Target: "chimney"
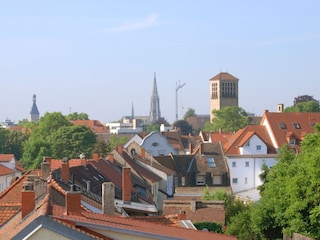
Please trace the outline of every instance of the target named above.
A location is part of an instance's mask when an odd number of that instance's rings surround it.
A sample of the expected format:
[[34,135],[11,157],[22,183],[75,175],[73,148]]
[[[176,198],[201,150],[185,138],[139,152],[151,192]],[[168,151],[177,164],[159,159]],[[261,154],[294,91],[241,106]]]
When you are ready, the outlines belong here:
[[30,213],[35,209],[35,192],[33,186],[33,182],[31,181],[27,181],[23,183],[23,189],[21,193],[21,206],[22,218],[23,218]]
[[180,210],[178,214],[178,220],[186,220],[186,212],[182,210]]
[[284,108],[284,104],[278,104],[278,112],[283,112]]
[[117,150],[120,155],[124,154],[123,153],[123,145],[120,144],[117,146]]
[[115,196],[115,185],[111,182],[104,182],[102,185],[102,210],[103,214],[113,215],[115,212],[114,202]]
[[45,158],[44,160],[41,164],[41,177],[44,181],[45,180],[50,176],[50,163],[45,161]]
[[114,163],[114,155],[111,153],[109,153],[108,158],[108,160],[112,163]]
[[67,191],[66,194],[66,214],[68,215],[72,213],[73,214],[82,212],[81,211],[81,192],[79,191]]
[[144,158],[145,158],[145,148],[143,147],[141,147],[141,157]]
[[43,157],[43,162],[47,162],[47,163],[51,164],[51,159],[52,161],[51,157]]
[[93,160],[98,161],[99,159],[99,154],[98,153],[94,153],[93,156]]
[[131,202],[131,169],[129,168],[123,167],[122,170],[122,198],[123,202]]
[[189,144],[189,154],[192,154],[193,150],[193,146],[190,142]]
[[86,181],[87,191],[90,192],[90,181]]
[[67,158],[63,158],[61,168],[61,176],[62,180],[66,181],[67,183],[69,180],[69,163]]

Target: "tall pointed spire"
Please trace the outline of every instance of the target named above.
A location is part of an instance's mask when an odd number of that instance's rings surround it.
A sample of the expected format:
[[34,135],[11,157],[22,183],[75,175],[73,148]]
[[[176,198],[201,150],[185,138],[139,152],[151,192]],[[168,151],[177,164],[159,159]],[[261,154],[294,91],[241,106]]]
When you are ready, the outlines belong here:
[[134,106],[132,101],[131,117],[131,119],[134,119]]
[[39,113],[36,103],[36,96],[34,93],[33,98],[33,102],[29,117],[29,121],[31,122],[35,122],[39,121]]
[[161,118],[159,98],[158,94],[156,78],[156,73],[154,73],[153,91],[152,94],[151,99],[150,116],[150,120],[151,122],[155,122],[159,120]]

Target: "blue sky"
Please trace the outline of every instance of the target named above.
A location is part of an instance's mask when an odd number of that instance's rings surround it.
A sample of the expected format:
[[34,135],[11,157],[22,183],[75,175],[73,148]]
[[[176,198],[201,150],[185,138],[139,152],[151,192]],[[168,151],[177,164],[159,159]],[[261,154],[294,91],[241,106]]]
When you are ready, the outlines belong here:
[[90,118],[106,122],[118,120],[123,116],[131,114],[131,107],[133,102],[135,115],[144,116],[149,114],[154,72],[156,71],[161,113],[169,122],[175,121],[175,89],[178,82],[187,84],[178,91],[178,113],[181,118],[188,108],[194,108],[197,114],[209,114],[209,79],[221,71],[226,71],[239,78],[239,106],[258,115],[262,115],[264,110],[276,111],[278,102],[290,107],[295,97],[306,94],[320,100],[320,1],[274,0],[266,1],[230,0],[220,1],[210,0],[190,1],[186,0],[160,1],[58,0],[20,0],[0,1],[0,121],[10,119],[17,122],[28,117],[31,107],[33,94],[37,94],[37,103],[41,116],[46,112],[87,112]]

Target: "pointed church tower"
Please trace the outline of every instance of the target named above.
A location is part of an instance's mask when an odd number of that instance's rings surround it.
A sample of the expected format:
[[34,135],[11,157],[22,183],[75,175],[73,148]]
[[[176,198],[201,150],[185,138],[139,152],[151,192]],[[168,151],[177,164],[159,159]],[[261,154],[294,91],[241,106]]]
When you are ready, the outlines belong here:
[[151,98],[151,102],[150,113],[149,118],[150,116],[150,122],[154,122],[158,121],[161,117],[160,109],[159,98],[157,89],[156,74],[155,72],[154,74],[153,91]]
[[35,122],[39,121],[39,113],[36,103],[36,96],[34,93],[33,98],[33,104],[30,112],[29,119],[30,122]]

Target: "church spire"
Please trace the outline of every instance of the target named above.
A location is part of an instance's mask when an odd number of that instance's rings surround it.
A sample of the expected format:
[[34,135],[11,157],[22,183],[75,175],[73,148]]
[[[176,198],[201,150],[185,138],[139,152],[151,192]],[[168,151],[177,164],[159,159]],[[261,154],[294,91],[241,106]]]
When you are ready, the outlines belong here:
[[150,116],[150,120],[151,122],[155,122],[159,120],[161,117],[159,99],[157,87],[156,77],[156,73],[154,73],[153,90],[151,98]]
[[29,121],[31,122],[35,122],[39,121],[39,113],[36,103],[36,96],[34,93],[33,98],[33,102],[29,117]]

